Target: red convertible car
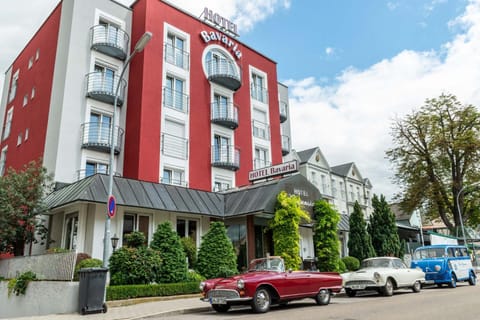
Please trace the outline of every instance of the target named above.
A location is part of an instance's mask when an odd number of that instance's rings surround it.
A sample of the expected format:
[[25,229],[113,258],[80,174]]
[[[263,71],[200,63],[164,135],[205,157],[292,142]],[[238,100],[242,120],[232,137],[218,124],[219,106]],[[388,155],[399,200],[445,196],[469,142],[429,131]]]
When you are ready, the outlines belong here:
[[286,270],[282,257],[272,257],[254,259],[250,264],[248,272],[228,278],[219,278],[206,280],[199,285],[203,296],[201,300],[210,303],[216,312],[227,312],[232,305],[251,305],[254,312],[261,313],[267,312],[272,304],[278,304],[283,305],[292,300],[308,298],[313,298],[319,306],[329,304],[332,293],[339,293],[342,287],[342,278],[338,273],[330,272],[296,271]]

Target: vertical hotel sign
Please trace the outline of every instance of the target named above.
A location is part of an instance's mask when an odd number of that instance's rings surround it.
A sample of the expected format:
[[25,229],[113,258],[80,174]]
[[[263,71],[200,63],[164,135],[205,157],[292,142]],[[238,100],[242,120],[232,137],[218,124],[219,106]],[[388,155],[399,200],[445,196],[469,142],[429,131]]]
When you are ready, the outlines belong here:
[[[235,37],[239,36],[237,32],[237,25],[229,20],[207,8],[206,7],[202,13],[204,20],[208,22],[213,26],[223,32],[209,31],[204,30],[199,33],[206,44],[213,41],[221,42],[225,46],[232,51],[233,55],[238,59],[242,58],[242,54],[239,48],[238,43],[232,39],[232,36]],[[227,37],[227,34],[232,35]]]

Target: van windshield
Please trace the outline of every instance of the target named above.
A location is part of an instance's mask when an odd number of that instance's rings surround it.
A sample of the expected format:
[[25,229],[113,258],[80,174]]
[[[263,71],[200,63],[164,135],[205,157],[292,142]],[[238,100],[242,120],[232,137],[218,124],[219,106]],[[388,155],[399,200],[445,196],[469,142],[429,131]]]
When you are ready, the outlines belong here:
[[424,249],[417,249],[414,254],[414,259],[417,260],[427,259],[436,258],[440,258],[445,256],[445,249],[441,248],[426,248]]

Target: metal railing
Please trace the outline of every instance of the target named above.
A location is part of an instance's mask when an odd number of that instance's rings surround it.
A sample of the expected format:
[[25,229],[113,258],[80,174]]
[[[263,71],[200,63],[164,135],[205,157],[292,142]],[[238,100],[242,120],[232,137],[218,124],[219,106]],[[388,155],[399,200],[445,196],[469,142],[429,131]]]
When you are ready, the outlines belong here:
[[162,133],[161,146],[161,150],[163,155],[169,156],[181,159],[188,159],[188,139],[165,133]]
[[166,62],[174,65],[183,69],[188,70],[189,68],[189,53],[168,43],[164,45],[164,50],[165,60]]
[[[87,96],[101,101],[113,104],[115,96],[115,90],[120,79],[119,76],[110,76],[106,73],[97,71],[98,72],[92,72],[86,75],[86,80]],[[118,95],[118,105],[122,105],[125,97],[126,80],[122,79],[120,85]]]
[[238,107],[231,102],[224,104],[216,102],[211,102],[211,121],[224,125],[231,128],[235,128],[238,127]]
[[210,59],[206,63],[207,74],[209,80],[215,82],[228,88],[232,90],[237,90],[241,85],[241,73],[239,72],[239,68],[234,62],[229,60],[225,58]]
[[266,88],[252,84],[251,87],[251,97],[254,99],[263,103],[268,103],[268,92]]
[[[109,123],[89,122],[91,123],[83,123],[81,126],[81,141],[82,147],[86,148],[90,148],[103,151],[108,152],[110,151],[111,141],[111,128]],[[121,147],[123,140],[124,130],[118,126],[115,126],[114,130],[115,140],[115,151],[117,154],[121,151]]]
[[267,161],[269,160],[255,158],[254,161],[254,169],[258,169],[271,166],[271,161]]
[[240,151],[232,145],[226,145],[222,146],[216,145],[212,145],[212,166],[227,168],[232,170],[236,170],[239,168],[240,160]]
[[[76,177],[77,181],[96,174],[98,173],[100,174],[104,174],[108,175],[109,174],[109,170],[101,170],[95,169],[93,170],[81,169],[76,171]],[[114,176],[120,177],[122,176],[121,173],[117,172],[113,172]]]
[[173,185],[185,187],[188,187],[188,183],[183,179],[171,179],[161,178],[161,183]]
[[189,95],[182,93],[184,92],[174,90],[170,88],[164,86],[163,91],[163,105],[166,107],[179,111],[186,113],[188,113],[189,105]]
[[91,42],[91,47],[101,52],[115,57],[123,60],[126,58],[128,51],[129,35],[125,31],[112,26],[104,25],[96,25],[90,28]]
[[269,129],[269,125],[268,124],[257,120],[253,120],[252,123],[252,128],[253,136],[256,137],[266,140],[269,140],[270,138]]

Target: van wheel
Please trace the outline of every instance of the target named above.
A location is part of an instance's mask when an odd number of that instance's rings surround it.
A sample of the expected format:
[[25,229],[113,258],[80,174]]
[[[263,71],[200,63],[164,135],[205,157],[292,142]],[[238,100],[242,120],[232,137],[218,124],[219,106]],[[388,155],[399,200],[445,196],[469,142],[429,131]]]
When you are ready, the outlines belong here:
[[456,276],[452,273],[450,282],[449,282],[448,286],[451,288],[456,288],[457,284],[457,281]]
[[476,285],[476,281],[477,281],[476,277],[471,271],[469,278],[468,283],[469,281],[469,285],[474,286]]

